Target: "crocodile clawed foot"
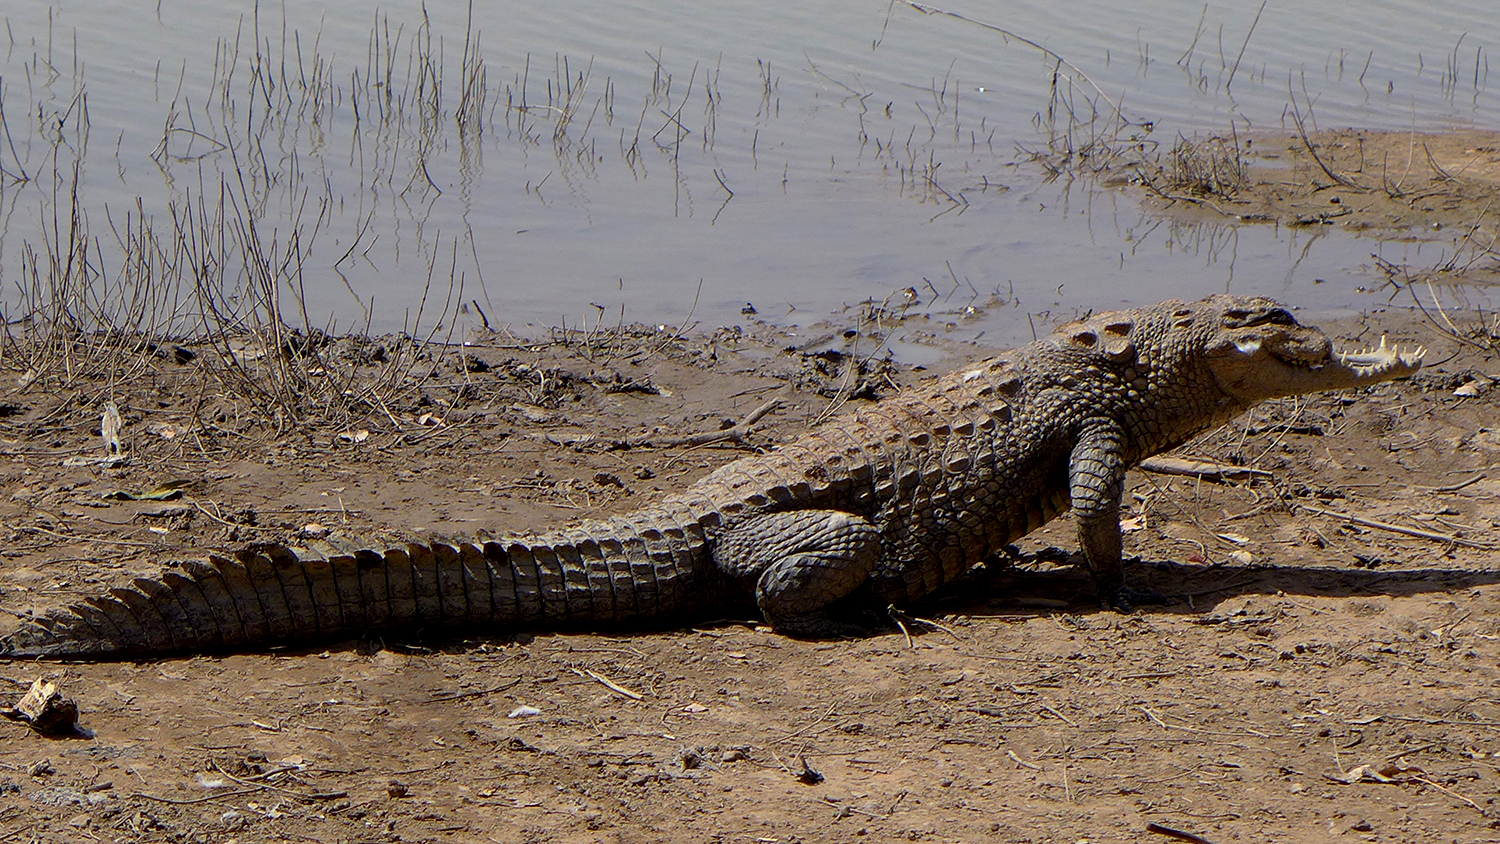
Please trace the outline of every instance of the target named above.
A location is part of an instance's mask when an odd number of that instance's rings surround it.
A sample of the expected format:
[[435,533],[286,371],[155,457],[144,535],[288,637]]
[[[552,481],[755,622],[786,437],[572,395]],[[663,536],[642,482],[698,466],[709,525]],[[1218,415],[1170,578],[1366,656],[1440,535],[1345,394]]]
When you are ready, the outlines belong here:
[[835,619],[824,613],[814,613],[804,615],[780,617],[768,620],[776,633],[792,638],[812,640],[843,639],[855,639],[868,638],[879,629],[875,626],[839,619]]
[[1123,614],[1132,614],[1138,605],[1165,605],[1171,603],[1168,597],[1157,590],[1147,587],[1131,587],[1122,585],[1115,592],[1110,600],[1110,604],[1113,609]]

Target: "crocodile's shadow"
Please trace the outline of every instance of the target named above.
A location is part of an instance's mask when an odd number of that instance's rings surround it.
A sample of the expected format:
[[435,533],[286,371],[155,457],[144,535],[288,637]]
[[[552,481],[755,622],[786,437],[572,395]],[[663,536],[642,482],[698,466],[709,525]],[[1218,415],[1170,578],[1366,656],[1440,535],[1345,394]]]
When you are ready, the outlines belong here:
[[[1189,565],[1170,561],[1124,561],[1125,582],[1135,589],[1155,591],[1165,602],[1137,607],[1147,613],[1199,614],[1209,612],[1226,599],[1257,594],[1278,594],[1348,598],[1376,596],[1401,597],[1425,593],[1453,592],[1500,583],[1500,568],[1370,568],[1260,564]],[[914,615],[952,613],[979,616],[1055,611],[1097,611],[1100,605],[1091,579],[1081,565],[1040,571],[1011,567],[980,571],[910,608]]]

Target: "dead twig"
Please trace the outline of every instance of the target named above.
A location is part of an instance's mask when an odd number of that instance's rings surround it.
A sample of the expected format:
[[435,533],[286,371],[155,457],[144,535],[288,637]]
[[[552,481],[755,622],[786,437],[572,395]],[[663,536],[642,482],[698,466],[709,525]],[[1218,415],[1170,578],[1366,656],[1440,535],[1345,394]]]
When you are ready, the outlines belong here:
[[1456,484],[1438,487],[1420,486],[1418,488],[1431,492],[1444,493],[1449,493],[1456,492],[1487,478],[1487,473],[1481,472],[1466,480]]
[[506,690],[521,682],[519,677],[506,683],[484,689],[447,693],[434,693],[425,703],[447,702],[484,696]]
[[842,813],[846,813],[857,814],[876,819],[884,819],[886,816],[864,810],[851,806],[841,804],[827,797],[823,797],[818,800],[828,806],[837,809]]
[[238,777],[226,772],[216,761],[212,763],[215,770],[229,779],[246,786],[278,792],[306,802],[312,802],[337,799],[347,797],[348,792],[342,790],[334,792],[302,792]]
[[[911,622],[927,628],[942,631],[956,640],[962,641],[961,637],[951,629],[928,619],[917,617],[903,611],[891,604],[887,609],[887,614],[905,632],[907,628],[903,622]],[[908,633],[908,641],[910,637]]]
[[1413,775],[1411,779],[1432,787],[1444,793],[1469,805],[1477,811],[1483,816],[1488,817],[1486,811],[1478,804],[1474,801],[1448,788],[1425,777]]
[[932,16],[945,16],[969,23],[1000,34],[1004,39],[1013,39],[1042,53],[1050,59],[1067,69],[1092,88],[1100,99],[1110,106],[1117,120],[1123,123],[1124,119],[1119,106],[1079,67],[1068,61],[1059,54],[1037,42],[1002,27],[971,18],[962,14],[907,0],[901,0],[902,3],[925,15]]
[[744,419],[730,427],[712,431],[701,432],[685,436],[664,439],[652,434],[635,435],[616,440],[606,439],[590,434],[566,439],[549,434],[539,437],[552,444],[568,447],[578,447],[599,444],[609,449],[662,448],[697,447],[729,441],[744,444],[752,433],[754,424],[782,404],[782,399],[776,398],[767,401],[750,412]]
[[1466,539],[1452,534],[1446,534],[1398,525],[1301,503],[1293,503],[1293,507],[1317,514],[1340,519],[1362,526],[1445,543],[1458,546],[1487,550],[1500,550],[1500,544]]
[[799,729],[795,731],[771,740],[772,744],[783,742],[802,735],[828,720],[835,712],[838,706],[837,702],[829,707],[821,717]]
[[163,548],[165,543],[134,540],[105,536],[92,536],[62,533],[37,526],[27,526],[21,525],[13,526],[0,521],[0,528],[17,532],[33,531],[69,541],[94,542],[145,548]]
[[1042,767],[1034,763],[1023,760],[1013,750],[1007,750],[1006,755],[1019,766],[1028,769],[1038,771],[1042,771]]
[[1053,707],[1045,703],[1043,703],[1038,706],[1044,711],[1075,728],[1079,727],[1077,723]]
[[728,428],[710,432],[702,432],[688,436],[662,442],[663,447],[699,446],[731,440],[742,444],[753,431],[753,425],[766,415],[780,406],[782,401],[779,397],[767,401],[753,410],[740,422]]
[[1343,176],[1336,174],[1329,165],[1324,162],[1309,137],[1296,97],[1289,80],[1289,94],[1291,101],[1291,115],[1300,140],[1314,162],[1323,173],[1337,184],[1349,189],[1364,192],[1369,189],[1358,184]]
[[621,686],[604,676],[590,669],[571,668],[574,673],[581,677],[592,679],[615,692],[631,699],[639,701],[644,700],[644,696]]
[[1142,461],[1137,465],[1141,470],[1160,474],[1189,476],[1212,481],[1250,477],[1273,477],[1271,472],[1250,467],[1168,456],[1155,456]]
[[909,630],[900,616],[893,614],[891,618],[901,631],[905,638],[907,646],[909,650],[915,650],[914,642]]
[[1215,844],[1211,840],[1197,834],[1169,827],[1153,822],[1149,822],[1146,827],[1146,831],[1196,844]]
[[132,796],[171,805],[192,805],[230,797],[242,796],[257,793],[252,787],[234,790],[225,790],[218,793],[202,797],[182,800],[157,796],[142,792],[135,792]]

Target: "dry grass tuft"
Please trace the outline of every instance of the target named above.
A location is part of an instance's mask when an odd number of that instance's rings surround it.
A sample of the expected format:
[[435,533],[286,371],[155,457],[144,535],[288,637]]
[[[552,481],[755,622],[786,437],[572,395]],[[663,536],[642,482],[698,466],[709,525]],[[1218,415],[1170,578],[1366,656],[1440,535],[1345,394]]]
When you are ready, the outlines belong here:
[[1228,136],[1212,135],[1200,140],[1179,135],[1177,141],[1163,159],[1139,164],[1138,171],[1143,183],[1150,191],[1166,198],[1205,199],[1209,198],[1234,199],[1249,183],[1249,174],[1244,152],[1237,135]]

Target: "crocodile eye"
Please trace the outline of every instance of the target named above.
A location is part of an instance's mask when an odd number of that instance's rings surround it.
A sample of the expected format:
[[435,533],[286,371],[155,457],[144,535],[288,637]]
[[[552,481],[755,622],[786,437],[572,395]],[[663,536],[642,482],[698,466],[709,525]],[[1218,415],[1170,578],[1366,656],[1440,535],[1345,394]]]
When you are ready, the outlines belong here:
[[1227,327],[1235,328],[1250,327],[1269,324],[1288,326],[1294,326],[1298,324],[1290,312],[1279,306],[1258,311],[1249,311],[1241,309],[1233,309],[1225,312],[1224,322]]

